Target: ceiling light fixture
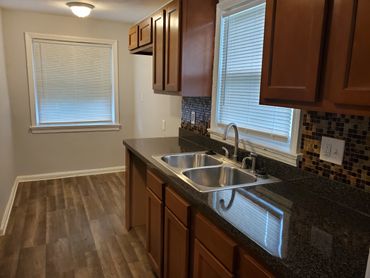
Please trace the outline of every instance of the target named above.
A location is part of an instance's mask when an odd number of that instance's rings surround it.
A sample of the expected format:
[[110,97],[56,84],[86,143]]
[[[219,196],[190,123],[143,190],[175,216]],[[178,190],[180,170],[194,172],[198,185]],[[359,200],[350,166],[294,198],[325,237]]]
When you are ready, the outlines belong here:
[[86,3],[80,2],[68,2],[66,5],[70,8],[73,13],[74,14],[79,17],[82,18],[89,16],[91,12],[94,7],[94,5]]

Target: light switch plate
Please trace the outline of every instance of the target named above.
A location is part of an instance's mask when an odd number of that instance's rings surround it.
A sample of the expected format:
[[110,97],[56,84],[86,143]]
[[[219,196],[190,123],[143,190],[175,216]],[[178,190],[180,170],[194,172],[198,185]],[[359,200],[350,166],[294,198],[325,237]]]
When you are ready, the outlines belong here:
[[195,118],[196,116],[195,111],[192,111],[191,114],[191,124],[194,125],[195,125]]
[[333,163],[338,165],[342,165],[344,152],[345,145],[345,141],[333,138],[323,136],[321,141],[320,158],[321,160]]

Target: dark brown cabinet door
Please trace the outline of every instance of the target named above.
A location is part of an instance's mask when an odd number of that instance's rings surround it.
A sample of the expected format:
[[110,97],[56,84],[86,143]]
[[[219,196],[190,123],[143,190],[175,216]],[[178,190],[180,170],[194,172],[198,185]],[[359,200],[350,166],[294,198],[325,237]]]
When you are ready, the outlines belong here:
[[181,48],[181,44],[180,11],[180,4],[179,0],[173,1],[165,7],[166,18],[166,22],[165,27],[166,31],[165,42],[166,42],[165,49],[165,91],[170,92],[176,92],[180,91],[180,70]]
[[254,259],[250,256],[244,252],[242,251],[240,255],[239,273],[238,277],[241,278],[271,278],[275,277],[263,267]]
[[158,91],[164,91],[164,65],[165,59],[164,55],[165,47],[165,14],[164,10],[161,10],[152,16],[153,24],[153,90]]
[[139,24],[138,35],[139,33],[139,47],[145,46],[146,45],[152,43],[152,18],[150,17],[146,19]]
[[194,246],[194,251],[193,274],[193,278],[206,278],[210,277],[217,278],[229,278],[235,276],[227,270],[197,239],[195,239]]
[[138,47],[139,46],[138,35],[138,25],[134,25],[136,26],[132,26],[129,30],[129,42],[128,49],[131,50],[132,50]]
[[189,247],[189,231],[177,218],[170,210],[166,208],[165,210],[165,214],[164,249],[164,277],[169,278],[175,277],[178,278],[184,278],[188,277],[188,269]]
[[323,0],[266,0],[266,14],[263,57],[262,77],[261,88],[261,103],[267,104],[270,102],[287,101],[304,102],[315,102],[317,98],[323,43],[323,35],[325,31],[326,19],[327,1]]
[[337,104],[349,105],[370,106],[370,10],[370,1],[366,0],[348,0],[344,1],[334,0],[332,22],[331,26],[328,53],[328,61],[326,90],[327,90],[332,101]]
[[156,274],[161,277],[162,273],[163,243],[163,204],[158,198],[151,190],[147,189],[147,201],[148,205],[147,214],[147,250],[151,264]]

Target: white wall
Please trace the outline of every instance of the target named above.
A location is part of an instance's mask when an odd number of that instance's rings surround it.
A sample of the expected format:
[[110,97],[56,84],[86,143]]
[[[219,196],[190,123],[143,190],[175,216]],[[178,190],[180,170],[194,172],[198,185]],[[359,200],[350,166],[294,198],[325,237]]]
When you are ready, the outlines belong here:
[[13,143],[11,119],[11,114],[8,91],[7,85],[3,43],[2,12],[0,8],[0,223],[2,218],[1,217],[4,213],[5,209],[15,178],[15,171],[13,147]]
[[[128,25],[123,23],[45,14],[12,10],[3,10],[5,51],[7,60],[8,81],[13,117],[13,127],[16,150],[17,175],[27,175],[65,171],[91,169],[124,165],[124,150],[122,146],[122,138],[149,137],[176,135],[180,124],[181,102],[179,97],[160,96],[154,95],[151,86],[152,74],[151,57],[135,57],[127,51]],[[33,32],[98,38],[117,39],[119,43],[119,69],[120,115],[122,127],[121,132],[100,132],[56,134],[33,134],[29,133],[30,117],[25,49],[24,32]],[[167,129],[165,133],[161,131],[162,119],[167,120]],[[142,93],[144,100],[139,100]]]
[[[134,79],[134,97],[135,121],[133,137],[137,137],[141,138],[146,137],[162,137],[177,136],[181,121],[181,97],[156,94],[153,93],[152,84],[152,56],[135,55],[133,63]],[[162,129],[162,121],[165,120],[165,130]]]

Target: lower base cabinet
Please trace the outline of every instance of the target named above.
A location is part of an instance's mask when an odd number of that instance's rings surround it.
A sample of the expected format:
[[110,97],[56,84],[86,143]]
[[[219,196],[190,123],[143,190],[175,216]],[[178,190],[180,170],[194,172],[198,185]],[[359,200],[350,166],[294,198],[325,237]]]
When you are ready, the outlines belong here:
[[[147,249],[149,260],[155,273],[158,278],[185,278],[189,277],[196,278],[230,278],[234,277],[243,278],[271,278],[275,277],[244,250],[239,247],[237,243],[202,214],[196,213],[194,219],[191,219],[191,210],[190,205],[153,172],[148,170],[146,174],[146,207]],[[195,237],[190,241],[191,233]]]
[[212,254],[205,246],[196,239],[195,238],[194,247],[194,257],[193,274],[193,278],[206,278],[210,277],[217,278],[231,278],[235,276],[227,270]]
[[238,277],[243,278],[274,278],[275,276],[273,275],[268,271],[253,258],[245,252],[241,250],[240,255],[239,269],[239,273]]
[[177,218],[168,208],[165,209],[164,226],[164,278],[170,278],[174,277],[179,278],[188,278],[189,245],[189,231]]
[[162,277],[162,265],[163,251],[162,247],[163,237],[163,204],[161,200],[149,189],[147,189],[147,200],[148,204],[147,215],[147,222],[146,226],[147,230],[147,250],[149,257],[150,262],[154,271],[158,277]]

